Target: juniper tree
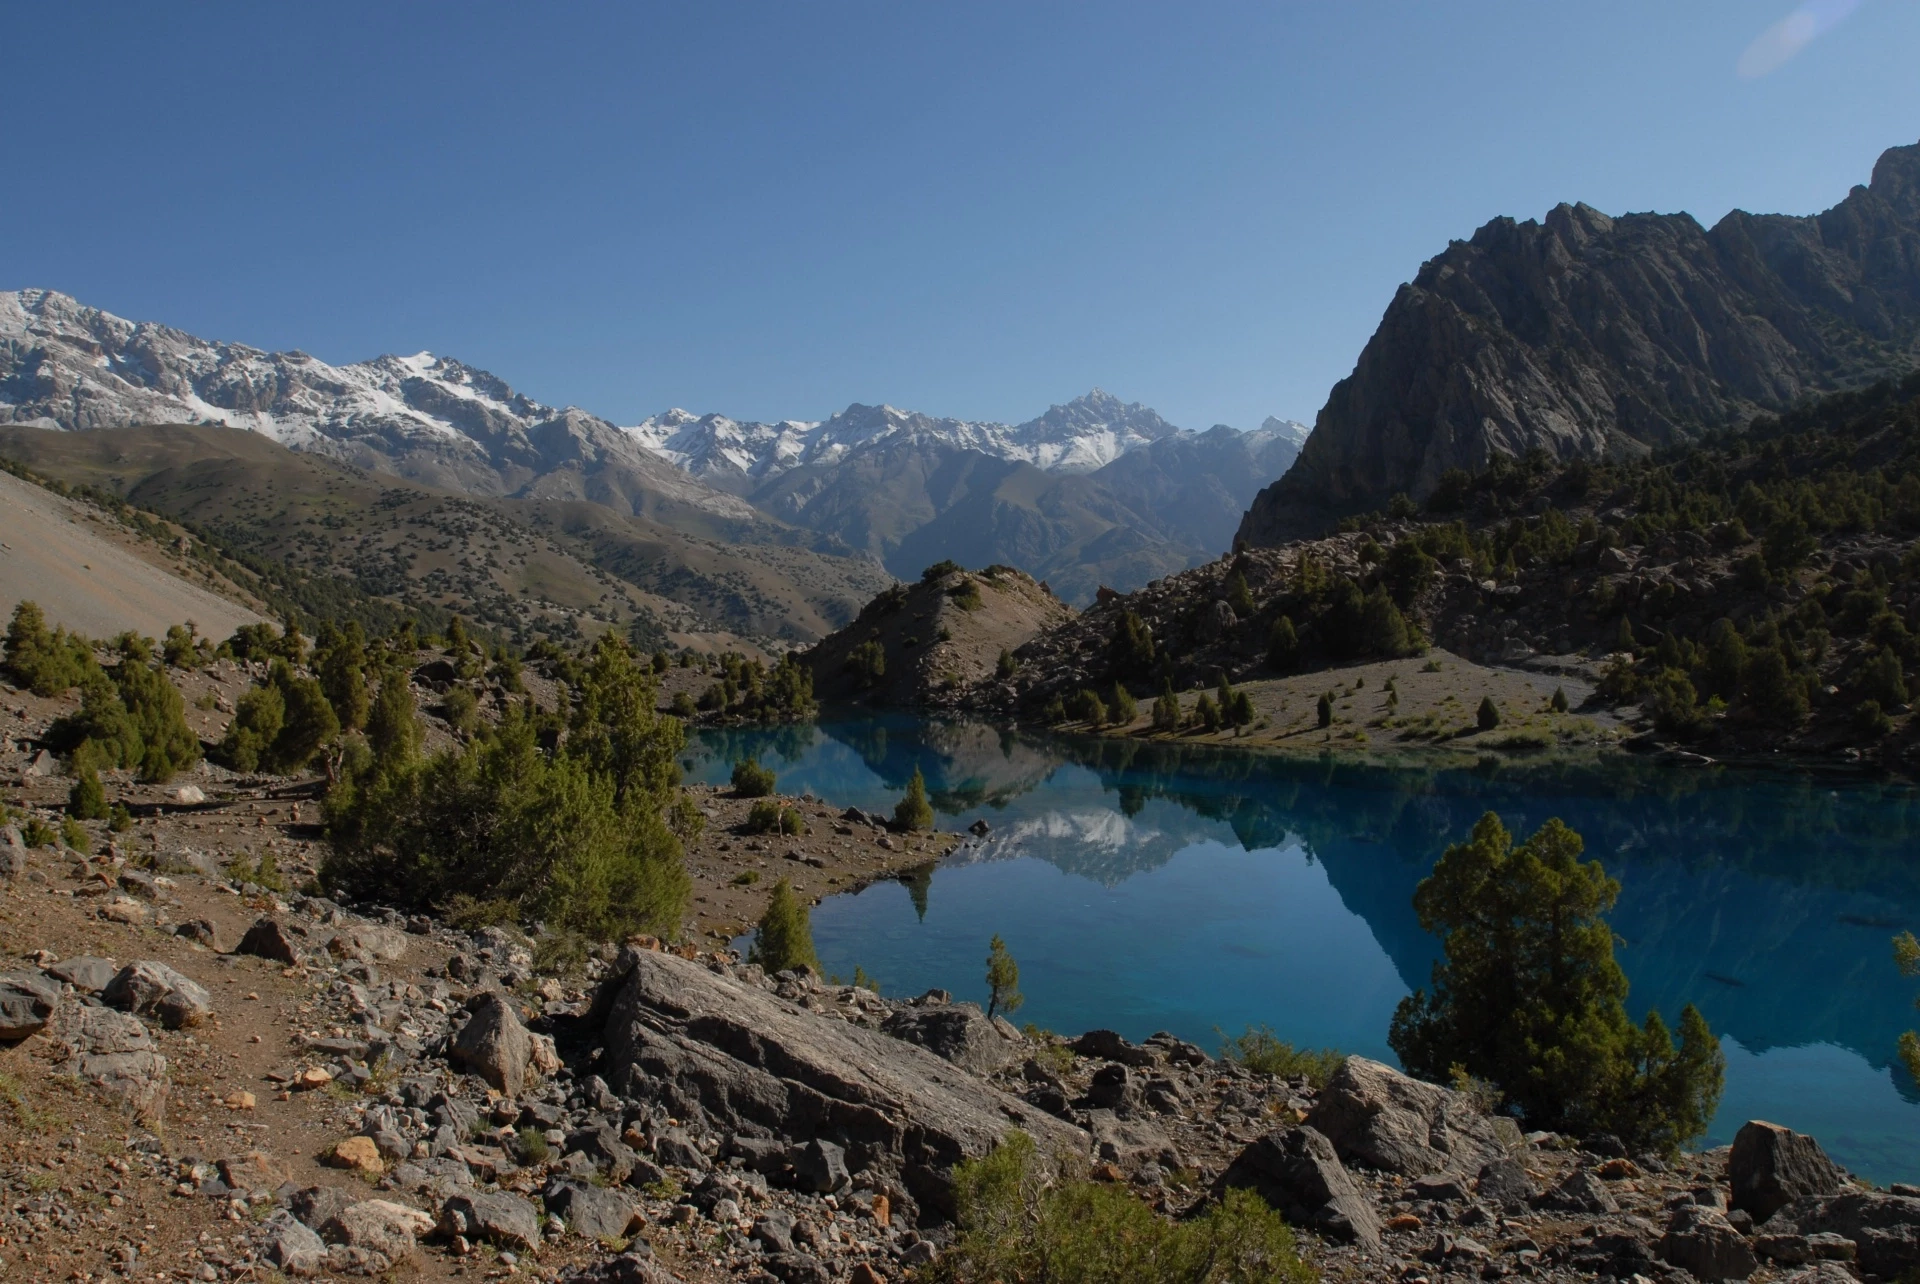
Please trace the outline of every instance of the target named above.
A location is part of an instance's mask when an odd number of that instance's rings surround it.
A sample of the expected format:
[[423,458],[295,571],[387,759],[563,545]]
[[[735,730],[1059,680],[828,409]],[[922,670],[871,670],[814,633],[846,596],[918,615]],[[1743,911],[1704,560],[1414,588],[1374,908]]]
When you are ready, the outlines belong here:
[[928,798],[924,776],[917,765],[907,787],[906,795],[896,804],[894,815],[896,824],[904,830],[917,831],[931,829],[934,823],[934,813]]
[[759,921],[749,959],[771,973],[805,967],[819,975],[821,969],[811,934],[809,909],[794,894],[789,880],[783,877],[773,886],[767,908]]
[[991,938],[985,978],[990,991],[990,999],[987,1014],[990,1019],[997,1012],[1011,1013],[1023,1005],[1024,999],[1018,990],[1019,968],[1000,935],[996,934]]
[[1605,1130],[1636,1146],[1670,1151],[1704,1132],[1721,1095],[1725,1061],[1701,1014],[1690,1003],[1682,1012],[1677,1044],[1657,1012],[1636,1028],[1623,1005],[1629,985],[1613,954],[1613,933],[1605,918],[1620,889],[1596,861],[1581,861],[1581,837],[1555,818],[1518,846],[1491,811],[1477,823],[1468,841],[1450,846],[1415,892],[1414,906],[1423,928],[1440,936],[1445,958],[1434,966],[1430,987],[1401,1000],[1388,1039],[1409,1073],[1442,1081],[1460,1072],[1493,1083],[1531,1126],[1585,1135]]

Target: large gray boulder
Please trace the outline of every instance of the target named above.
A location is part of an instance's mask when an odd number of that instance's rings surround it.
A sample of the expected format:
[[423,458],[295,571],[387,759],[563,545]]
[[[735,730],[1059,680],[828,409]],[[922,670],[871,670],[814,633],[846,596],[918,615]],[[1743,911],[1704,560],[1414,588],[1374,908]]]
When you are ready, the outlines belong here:
[[882,1025],[883,1032],[924,1048],[949,1061],[976,1074],[991,1074],[1024,1053],[1022,1045],[1006,1037],[975,1003],[954,1003],[906,1008],[889,1015]]
[[1828,1158],[1816,1139],[1772,1123],[1756,1120],[1746,1122],[1736,1135],[1729,1158],[1728,1169],[1732,1207],[1746,1210],[1757,1222],[1764,1222],[1796,1199],[1836,1194],[1847,1186],[1846,1174]]
[[531,1038],[509,1001],[497,992],[484,990],[468,1001],[471,1018],[455,1037],[449,1049],[448,1060],[476,1075],[504,1094],[515,1097],[529,1080],[533,1050]]
[[170,1029],[195,1025],[213,1014],[212,998],[205,988],[166,965],[155,961],[137,961],[124,967],[102,993],[103,1002],[136,1015],[151,1015]]
[[259,957],[288,966],[296,966],[302,962],[302,952],[287,925],[271,915],[261,917],[253,923],[235,948],[234,953]]
[[1290,1222],[1319,1232],[1331,1238],[1377,1250],[1380,1245],[1380,1227],[1371,1204],[1359,1191],[1328,1139],[1310,1126],[1274,1131],[1248,1145],[1227,1168],[1217,1184],[1222,1188],[1251,1188]]
[[433,1219],[422,1211],[390,1201],[374,1199],[352,1203],[336,1212],[320,1229],[320,1235],[328,1244],[345,1246],[383,1255],[390,1262],[396,1263],[410,1256],[416,1248],[417,1238],[433,1229]]
[[59,984],[36,972],[0,973],[0,1042],[12,1042],[27,1038],[45,1028],[59,1004],[61,993]]
[[915,1200],[947,1212],[951,1206],[950,1173],[955,1162],[985,1155],[1015,1127],[1030,1134],[1042,1150],[1087,1154],[1088,1136],[918,1046],[807,1010],[700,964],[653,951],[627,948],[599,992],[595,1007],[604,1014],[605,1079],[625,1095],[664,1106],[676,1119],[705,1121],[717,1131],[831,1141],[898,1172]]
[[161,1119],[170,1088],[167,1058],[158,1053],[151,1033],[141,1021],[126,1013],[68,1000],[63,1003],[50,1024],[49,1036],[56,1041],[61,1056],[53,1070],[60,1076],[76,1079],[127,1108],[136,1118],[153,1123]]
[[266,1259],[286,1274],[297,1278],[317,1275],[324,1269],[327,1259],[327,1246],[317,1233],[302,1223],[286,1210],[278,1210],[269,1216],[257,1233],[257,1242]]
[[547,1211],[561,1218],[570,1230],[590,1239],[601,1240],[624,1239],[633,1224],[636,1210],[632,1200],[617,1190],[569,1181],[557,1181],[549,1184],[542,1194]]
[[442,1204],[438,1221],[439,1229],[446,1235],[460,1235],[522,1250],[537,1247],[540,1241],[539,1214],[531,1202],[517,1195],[502,1191],[490,1192],[475,1191],[453,1195]]
[[94,956],[82,956],[58,961],[44,969],[47,976],[87,994],[98,994],[108,986],[119,971],[119,966],[113,959]]
[[1343,1161],[1412,1177],[1443,1171],[1472,1174],[1488,1162],[1505,1154],[1519,1139],[1517,1128],[1508,1120],[1489,1119],[1463,1095],[1410,1077],[1382,1063],[1350,1055],[1321,1091],[1305,1123],[1328,1138]]

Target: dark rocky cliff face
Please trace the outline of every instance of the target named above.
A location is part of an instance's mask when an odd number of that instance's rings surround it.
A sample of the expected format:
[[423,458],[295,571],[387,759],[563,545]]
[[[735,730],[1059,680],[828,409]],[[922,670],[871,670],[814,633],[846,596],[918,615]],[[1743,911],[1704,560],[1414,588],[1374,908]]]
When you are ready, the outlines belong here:
[[1920,144],[1888,150],[1875,165],[1872,181],[1823,214],[1806,217],[1730,213],[1708,231],[1687,214],[1607,216],[1584,205],[1558,205],[1541,223],[1496,219],[1422,266],[1415,282],[1401,287],[1350,376],[1335,386],[1295,467],[1256,498],[1240,525],[1237,542],[1258,547],[1317,530],[1341,514],[1377,508],[1398,491],[1422,498],[1449,468],[1482,469],[1494,454],[1543,449],[1560,460],[1637,452],[1787,405],[1804,396],[1920,366]]

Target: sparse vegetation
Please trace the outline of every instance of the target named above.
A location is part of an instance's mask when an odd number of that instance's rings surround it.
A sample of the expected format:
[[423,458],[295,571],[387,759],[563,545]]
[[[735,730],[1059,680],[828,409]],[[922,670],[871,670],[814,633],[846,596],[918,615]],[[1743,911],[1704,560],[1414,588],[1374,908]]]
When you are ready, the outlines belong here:
[[775,773],[769,768],[762,767],[755,758],[749,757],[735,763],[731,776],[731,784],[737,796],[745,798],[764,798],[774,793],[777,783]]
[[1236,1062],[1255,1072],[1287,1079],[1304,1078],[1316,1087],[1324,1086],[1345,1060],[1345,1055],[1333,1049],[1304,1049],[1280,1039],[1269,1026],[1248,1026],[1241,1035],[1223,1039],[1220,1055],[1224,1059]]

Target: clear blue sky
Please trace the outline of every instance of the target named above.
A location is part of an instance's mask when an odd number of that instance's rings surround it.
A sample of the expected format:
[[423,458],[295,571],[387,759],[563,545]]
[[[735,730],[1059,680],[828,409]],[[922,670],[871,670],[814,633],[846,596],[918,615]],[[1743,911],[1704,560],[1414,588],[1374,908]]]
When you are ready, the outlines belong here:
[[[1314,415],[1419,262],[1496,214],[1537,217],[1561,199],[1609,210],[1814,212],[1839,200],[1885,147],[1920,140],[1920,2],[1815,0],[1801,26],[1739,62],[1791,2],[1431,3],[765,3],[488,5],[36,4],[7,3],[0,145],[0,288],[51,286],[123,315],[338,362],[429,348],[493,370],[532,396],[628,421],[672,405],[745,417],[821,417],[855,400],[1016,421],[1098,384],[1191,427]],[[1780,64],[1807,29],[1831,27]]]

